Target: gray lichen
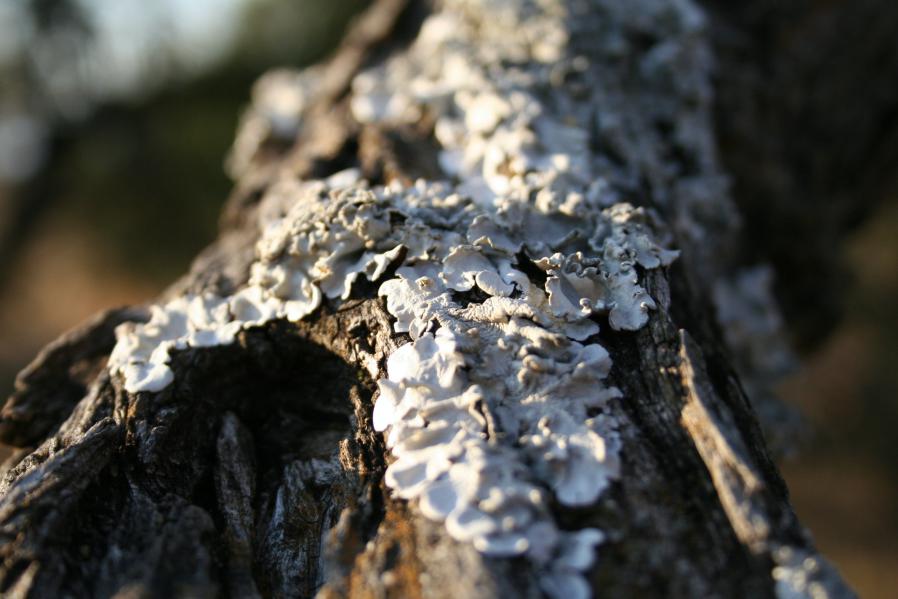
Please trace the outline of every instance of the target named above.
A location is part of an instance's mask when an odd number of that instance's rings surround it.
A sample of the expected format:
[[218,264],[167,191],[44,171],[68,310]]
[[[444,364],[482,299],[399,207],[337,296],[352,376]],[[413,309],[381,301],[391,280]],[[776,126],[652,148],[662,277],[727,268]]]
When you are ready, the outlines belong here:
[[772,573],[775,583],[775,591],[778,599],[831,599],[855,596],[844,587],[839,575],[833,566],[820,556],[798,547],[780,546],[773,551],[775,566]]
[[[158,391],[172,382],[171,351],[232,342],[239,331],[275,319],[297,320],[311,316],[322,303],[348,299],[360,277],[379,282],[388,271],[396,274],[378,286],[396,330],[412,338],[389,357],[386,365],[364,365],[381,378],[372,421],[393,455],[384,480],[398,497],[412,501],[426,518],[444,522],[449,535],[494,556],[526,555],[537,568],[544,590],[553,597],[588,597],[590,588],[583,576],[604,536],[598,530],[562,531],[556,523],[549,505],[582,506],[594,504],[619,472],[620,442],[614,415],[621,393],[605,382],[612,363],[607,351],[593,339],[604,317],[613,329],[634,330],[644,326],[655,303],[640,283],[640,271],[669,265],[677,255],[658,234],[654,213],[621,200],[640,196],[631,173],[617,163],[640,165],[657,205],[670,205],[678,229],[699,248],[705,241],[699,219],[728,221],[728,206],[710,197],[673,200],[668,194],[690,195],[689,185],[676,187],[653,122],[686,123],[674,132],[676,142],[697,156],[704,189],[722,189],[708,135],[707,58],[701,35],[703,17],[691,3],[642,0],[633,3],[508,0],[447,0],[425,22],[410,49],[355,77],[349,103],[359,123],[386,126],[417,123],[426,112],[433,119],[440,164],[448,181],[371,187],[352,170],[322,181],[300,183],[286,178],[269,190],[260,207],[260,237],[248,284],[229,297],[181,297],[153,309],[149,323],[123,325],[109,366],[130,392]],[[294,130],[312,77],[285,73],[261,85],[234,152],[233,167],[238,172],[251,160],[263,137]],[[648,90],[669,86],[664,102],[634,110],[618,110],[632,96],[623,89],[619,63],[627,43],[620,31],[661,31],[667,41],[642,57],[638,69]],[[601,11],[606,32],[591,32],[588,43],[575,25],[586,8]],[[572,36],[580,49],[595,43],[588,56],[571,51]]]
[[[230,297],[182,297],[153,308],[149,323],[121,325],[109,368],[122,375],[128,392],[159,391],[171,382],[170,351],[232,342],[239,331],[275,319],[299,320],[311,314],[324,299],[347,299],[360,275],[375,281],[404,254],[395,276],[380,285],[398,332],[408,332],[414,340],[390,356],[374,410],[374,428],[383,432],[395,459],[386,471],[386,483],[402,498],[416,500],[424,516],[446,522],[448,533],[490,555],[528,555],[544,572],[550,588],[582,587],[562,573],[587,560],[563,558],[572,543],[594,544],[601,537],[596,531],[564,532],[557,528],[548,509],[548,492],[565,506],[592,504],[618,473],[619,442],[608,407],[621,393],[603,382],[612,364],[606,350],[596,343],[580,342],[598,329],[593,314],[608,314],[612,328],[635,328],[640,323],[615,319],[615,310],[642,316],[653,304],[637,282],[632,265],[656,256],[655,267],[669,262],[673,255],[652,243],[649,229],[636,223],[645,213],[624,204],[595,214],[594,230],[606,229],[601,257],[589,259],[589,272],[565,271],[570,301],[590,308],[560,314],[551,301],[554,271],[541,287],[518,268],[518,248],[531,246],[521,229],[498,224],[498,218],[444,184],[366,189],[364,183],[334,189],[326,182],[300,183],[286,181],[272,190],[262,211],[261,234],[249,284]],[[625,271],[630,294],[613,294],[608,283]],[[590,285],[613,300],[577,294],[587,276],[597,277]],[[533,261],[535,267],[555,257],[564,262],[586,260],[580,253],[566,256],[557,252]],[[454,295],[477,287],[488,298],[481,302],[467,302]],[[286,213],[278,214],[286,196],[292,199]]]
[[302,115],[314,96],[314,90],[320,79],[320,72],[312,68],[302,71],[279,69],[268,72],[253,85],[251,106],[242,117],[238,131],[226,164],[228,174],[235,179],[250,171],[255,161],[259,159],[266,144],[291,142],[302,124]]
[[773,294],[773,272],[768,266],[758,266],[740,270],[730,277],[718,279],[713,289],[713,298],[717,313],[717,320],[721,324],[727,344],[734,352],[740,372],[747,374],[748,384],[762,385],[765,381],[776,380],[795,368],[796,359],[782,335],[783,327],[782,319]]

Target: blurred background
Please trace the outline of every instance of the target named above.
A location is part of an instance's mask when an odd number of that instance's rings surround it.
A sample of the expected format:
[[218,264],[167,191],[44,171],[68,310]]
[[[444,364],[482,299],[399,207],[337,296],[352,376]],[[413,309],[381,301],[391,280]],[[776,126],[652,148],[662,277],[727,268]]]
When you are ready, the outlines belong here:
[[[0,395],[10,392],[15,375],[46,342],[101,309],[149,300],[186,269],[193,255],[214,238],[217,214],[231,187],[222,166],[253,80],[269,67],[315,63],[335,45],[350,18],[367,3],[362,0],[156,0],[7,0],[0,5]],[[812,531],[820,548],[864,597],[892,597],[898,581],[898,329],[898,198],[893,198],[853,233],[842,249],[851,267],[846,315],[833,334],[804,361],[803,367],[782,385],[781,396],[800,407],[815,430],[806,448],[782,464],[799,515]]]

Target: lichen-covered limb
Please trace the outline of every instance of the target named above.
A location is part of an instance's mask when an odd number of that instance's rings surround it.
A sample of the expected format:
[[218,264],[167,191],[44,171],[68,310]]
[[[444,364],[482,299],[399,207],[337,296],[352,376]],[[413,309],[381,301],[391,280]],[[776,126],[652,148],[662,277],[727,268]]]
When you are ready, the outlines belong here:
[[[5,439],[39,447],[8,466],[0,485],[0,591],[26,595],[289,596],[563,597],[616,596],[851,596],[834,571],[818,556],[789,508],[784,486],[768,456],[755,415],[716,336],[715,319],[738,327],[771,307],[762,293],[754,303],[728,301],[726,281],[738,225],[714,151],[706,22],[702,10],[686,0],[605,1],[444,0],[427,16],[416,3],[384,2],[369,13],[366,28],[325,70],[270,75],[260,82],[229,162],[238,183],[220,239],[166,295],[140,314],[112,315],[55,346],[61,365],[87,360],[78,398],[67,395],[37,429],[29,424],[41,410],[33,399],[3,423]],[[28,398],[51,392],[57,361],[42,359],[31,369]],[[737,353],[777,330],[749,326],[728,342]],[[411,34],[408,46],[380,53],[389,22]],[[771,372],[748,359],[739,365],[761,387]]]

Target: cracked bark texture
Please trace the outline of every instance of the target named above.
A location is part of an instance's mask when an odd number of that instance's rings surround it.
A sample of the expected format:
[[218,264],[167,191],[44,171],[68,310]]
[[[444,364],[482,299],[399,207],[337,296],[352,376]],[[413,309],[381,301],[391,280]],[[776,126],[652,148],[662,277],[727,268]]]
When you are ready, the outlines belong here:
[[[524,559],[487,558],[390,494],[382,480],[388,452],[370,420],[376,385],[364,358],[374,355],[383,373],[385,358],[408,339],[392,332],[392,319],[372,284],[355,285],[350,301],[325,303],[311,318],[295,323],[276,321],[242,332],[234,345],[176,352],[171,361],[176,381],[158,393],[129,393],[104,369],[118,323],[146,319],[141,307],[109,311],[48,346],[21,375],[0,416],[0,441],[22,448],[3,468],[0,486],[0,592],[9,597],[256,597],[540,597],[539,581]],[[614,359],[610,379],[623,393],[621,476],[594,505],[578,509],[552,506],[563,529],[599,528],[608,536],[588,577],[594,596],[764,597],[779,594],[773,571],[814,562],[806,574],[826,597],[853,595],[818,554],[789,506],[787,490],[768,452],[754,406],[746,395],[714,317],[710,291],[715,277],[735,266],[757,239],[713,215],[702,223],[715,244],[709,251],[671,227],[685,255],[669,269],[646,272],[643,283],[659,307],[638,332],[616,331],[604,324],[599,337]],[[362,15],[333,59],[318,69],[322,78],[303,108],[302,123],[289,139],[265,138],[237,182],[222,216],[221,234],[165,296],[211,291],[225,296],[246,282],[259,232],[255,226],[258,201],[279,175],[314,180],[354,166],[371,182],[442,178],[431,121],[393,128],[357,123],[348,105],[351,81],[358,71],[403,51],[432,7],[427,3],[381,0]],[[751,52],[778,50],[756,31],[760,18],[720,9],[712,22],[720,86],[732,92],[742,80],[726,77],[727,69],[759,69]],[[659,123],[656,151],[672,164],[673,177],[652,179],[626,151],[614,158],[636,173],[638,191],[627,199],[655,209],[674,224],[685,207],[663,198],[696,168],[670,135],[677,122]],[[729,124],[728,112],[758,98],[726,92],[718,102],[717,127],[725,131],[724,162],[734,165],[738,189],[755,157],[741,143],[772,144],[763,132]],[[647,34],[629,41],[642,51],[665,42]],[[868,133],[857,138],[857,156],[875,149]],[[779,114],[776,96],[764,94],[768,114]],[[749,200],[736,189],[736,199],[744,213]],[[774,216],[779,209],[773,201],[760,209]],[[785,160],[783,177],[799,178]],[[808,185],[826,185],[814,175]],[[796,2],[796,13],[811,8]]]

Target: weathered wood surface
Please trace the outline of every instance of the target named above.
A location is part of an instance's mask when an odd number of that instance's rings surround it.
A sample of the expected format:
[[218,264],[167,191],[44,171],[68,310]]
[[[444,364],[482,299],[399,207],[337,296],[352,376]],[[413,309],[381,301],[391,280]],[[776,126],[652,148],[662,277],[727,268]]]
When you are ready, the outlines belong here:
[[[410,339],[393,331],[394,320],[374,284],[360,279],[349,300],[327,300],[309,317],[292,323],[282,318],[240,332],[233,344],[174,352],[170,361],[175,380],[157,392],[127,392],[122,376],[105,369],[118,323],[147,320],[142,308],[111,311],[49,346],[21,376],[0,417],[0,441],[23,448],[5,466],[0,484],[0,592],[9,597],[113,596],[354,597],[475,597],[542,596],[541,575],[525,558],[489,558],[421,514],[415,503],[397,499],[383,480],[390,459],[383,437],[372,428],[372,410],[387,357]],[[699,23],[693,31],[654,29],[666,3],[645,1],[657,19],[642,26],[634,15],[613,15],[608,2],[584,3],[592,17],[567,20],[571,51],[588,56],[596,81],[569,74],[557,93],[589,94],[602,85],[618,103],[603,108],[627,125],[643,126],[654,95],[664,111],[665,93],[677,98],[678,75],[690,75],[687,93],[699,92],[688,118],[675,110],[646,130],[607,131],[609,138],[592,140],[589,149],[633,182],[619,191],[627,201],[658,210],[683,254],[670,268],[640,271],[640,281],[656,304],[646,325],[634,331],[612,329],[606,316],[595,317],[602,330],[592,338],[608,350],[614,365],[607,380],[623,393],[614,414],[621,439],[620,474],[594,504],[573,509],[552,501],[549,510],[561,530],[600,529],[606,537],[586,578],[594,596],[688,596],[693,597],[852,596],[836,574],[816,552],[789,505],[787,490],[767,450],[758,418],[730,358],[746,348],[727,346],[713,304],[714,287],[737,267],[750,239],[741,236],[715,154],[710,106],[708,30]],[[226,297],[247,283],[255,254],[259,202],[278,178],[317,179],[356,166],[371,184],[443,178],[431,116],[412,124],[361,123],[350,107],[357,72],[406,51],[432,6],[387,0],[374,5],[322,73],[294,128],[251,140],[230,163],[238,182],[223,215],[221,236],[165,296],[210,292]],[[687,63],[646,81],[637,76],[653,49],[660,62],[666,42],[690,46]],[[745,358],[738,366],[761,394],[775,372]],[[620,35],[627,51],[614,63],[603,58],[594,36]],[[672,1],[671,18],[702,17],[699,7]],[[783,576],[806,577],[791,596]],[[597,14],[624,29],[602,29]]]

